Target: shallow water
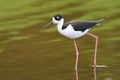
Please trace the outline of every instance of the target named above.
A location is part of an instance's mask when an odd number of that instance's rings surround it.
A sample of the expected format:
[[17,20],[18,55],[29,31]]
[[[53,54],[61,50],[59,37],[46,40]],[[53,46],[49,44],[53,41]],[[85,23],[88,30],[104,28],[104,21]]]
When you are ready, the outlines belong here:
[[[23,0],[18,1],[14,0],[9,1],[5,0],[0,2],[1,6],[0,19],[0,80],[75,80],[75,72],[74,68],[75,60],[75,49],[74,51],[73,41],[63,37],[57,31],[55,25],[52,25],[51,27],[41,31],[40,28],[49,22],[54,14],[61,13],[65,17],[65,21],[74,20],[74,19],[95,20],[102,18],[105,18],[105,21],[100,25],[93,28],[93,29],[89,32],[99,36],[99,41],[97,59],[97,66],[98,64],[96,75],[98,80],[119,80],[120,76],[119,77],[120,71],[120,55],[119,44],[120,39],[119,35],[120,23],[119,24],[120,19],[120,15],[118,0],[114,0],[114,2],[107,0],[106,1],[92,0],[91,1],[85,0],[84,2],[81,0],[72,1],[74,0],[57,1],[55,0],[51,1],[47,0],[44,2],[41,0],[26,0],[23,4]],[[78,72],[79,80],[94,80],[93,67],[92,68],[93,62],[93,57],[95,40],[89,36],[85,35],[77,40],[80,56],[79,54],[79,59]],[[101,5],[103,3],[109,2],[109,4]],[[88,6],[92,4],[94,6]]]

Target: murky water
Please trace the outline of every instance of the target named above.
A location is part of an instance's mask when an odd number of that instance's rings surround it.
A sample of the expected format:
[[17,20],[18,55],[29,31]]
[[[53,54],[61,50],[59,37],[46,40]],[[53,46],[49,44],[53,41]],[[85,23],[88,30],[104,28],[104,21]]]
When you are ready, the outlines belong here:
[[[119,47],[120,36],[119,38],[120,32],[119,33],[120,25],[120,13],[119,8],[120,6],[118,0],[111,1],[107,0],[106,1],[94,0],[88,1],[90,0],[81,1],[83,0],[61,0],[59,1],[55,0],[49,1],[51,0],[42,1],[44,0],[25,0],[27,1],[22,0],[18,1],[19,0],[5,0],[0,2],[0,39],[0,80],[75,80],[75,72],[74,68],[75,60],[75,52],[73,44],[73,41],[63,37],[57,31],[55,25],[53,25],[49,28],[42,31],[40,29],[41,27],[49,22],[54,14],[61,13],[65,17],[65,21],[77,19],[77,20],[81,19],[88,20],[94,20],[102,18],[105,18],[105,21],[99,26],[95,27],[89,32],[99,36],[99,41],[97,57],[97,66],[98,64],[96,75],[98,80],[119,80],[120,76],[120,52]],[[78,72],[79,80],[94,80],[94,73],[92,65],[93,65],[93,58],[95,39],[94,39],[86,35],[76,40],[78,44],[80,54],[79,57],[79,61]],[[108,2],[110,4],[102,4]]]

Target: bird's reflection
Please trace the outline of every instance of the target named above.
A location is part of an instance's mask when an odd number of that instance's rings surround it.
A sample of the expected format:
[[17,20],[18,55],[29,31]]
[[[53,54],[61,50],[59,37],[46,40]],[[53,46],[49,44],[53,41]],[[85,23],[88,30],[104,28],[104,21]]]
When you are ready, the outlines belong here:
[[96,67],[95,65],[93,69],[94,73],[94,80],[96,80]]
[[75,69],[76,76],[76,80],[78,80],[78,68]]
[[[94,79],[92,80],[96,80],[96,66],[94,66],[93,69],[94,75]],[[76,67],[75,71],[76,75],[76,80],[78,80],[78,69]]]

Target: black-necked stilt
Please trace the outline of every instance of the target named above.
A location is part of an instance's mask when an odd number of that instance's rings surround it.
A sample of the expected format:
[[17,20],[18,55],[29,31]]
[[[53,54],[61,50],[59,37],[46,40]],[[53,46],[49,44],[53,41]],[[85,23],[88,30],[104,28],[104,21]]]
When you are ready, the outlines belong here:
[[102,19],[95,21],[72,21],[66,22],[64,25],[64,19],[61,15],[57,14],[59,15],[56,15],[52,17],[52,21],[50,23],[43,27],[44,28],[48,26],[53,23],[53,24],[57,24],[57,28],[58,32],[64,36],[66,36],[68,38],[73,39],[74,43],[74,45],[76,52],[76,59],[75,68],[77,71],[78,61],[78,56],[79,54],[77,46],[76,41],[75,39],[80,37],[84,35],[85,34],[86,34],[96,39],[95,47],[94,58],[94,67],[96,67],[96,57],[98,42],[98,36],[94,35],[90,33],[87,32],[92,28],[92,27],[101,23],[104,19]]

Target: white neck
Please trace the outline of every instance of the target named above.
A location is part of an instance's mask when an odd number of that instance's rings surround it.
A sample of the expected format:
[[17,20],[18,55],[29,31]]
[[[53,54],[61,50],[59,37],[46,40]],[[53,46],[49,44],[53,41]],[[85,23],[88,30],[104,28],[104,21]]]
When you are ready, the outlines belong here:
[[60,19],[62,20],[58,23],[57,24],[57,30],[60,32],[58,33],[62,33],[62,27],[64,23],[64,19]]

